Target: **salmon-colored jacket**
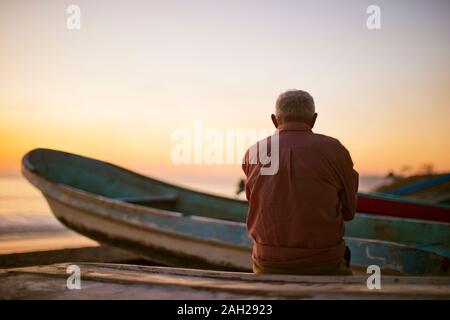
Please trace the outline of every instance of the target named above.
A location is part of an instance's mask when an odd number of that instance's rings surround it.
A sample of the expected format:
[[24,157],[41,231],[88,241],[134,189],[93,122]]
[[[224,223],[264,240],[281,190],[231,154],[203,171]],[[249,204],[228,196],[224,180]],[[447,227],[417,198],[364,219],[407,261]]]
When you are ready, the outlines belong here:
[[[260,266],[288,268],[321,265],[339,262],[345,253],[344,232],[344,222],[353,219],[356,206],[356,194],[358,187],[358,174],[353,168],[353,163],[348,151],[338,140],[321,134],[315,134],[307,124],[296,122],[291,122],[279,126],[277,133],[279,146],[278,171],[272,175],[261,175],[262,164],[257,161],[251,161],[252,153],[247,150],[242,167],[247,178],[246,195],[249,202],[247,225],[250,234],[254,241],[252,260]],[[259,146],[268,143],[269,151],[273,135],[259,142]],[[272,162],[276,158],[269,152]]]

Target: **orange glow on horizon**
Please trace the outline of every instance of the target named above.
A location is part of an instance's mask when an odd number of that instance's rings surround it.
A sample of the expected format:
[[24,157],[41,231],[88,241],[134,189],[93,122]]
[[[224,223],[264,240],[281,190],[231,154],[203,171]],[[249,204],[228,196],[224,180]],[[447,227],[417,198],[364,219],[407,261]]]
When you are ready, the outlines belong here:
[[238,11],[232,3],[187,3],[180,1],[157,4],[139,0],[125,10],[125,2],[108,3],[107,7],[100,2],[79,1],[83,19],[81,31],[68,31],[65,24],[67,3],[48,1],[5,1],[0,3],[0,174],[19,173],[21,156],[35,147],[53,148],[100,159],[151,175],[175,181],[179,177],[209,181],[217,179],[238,179],[241,175],[240,165],[174,165],[171,161],[171,133],[178,128],[192,129],[193,121],[201,119],[206,127],[222,131],[228,128],[272,129],[270,118],[277,94],[293,87],[309,91],[315,100],[319,117],[314,131],[338,138],[351,153],[357,170],[363,175],[385,175],[391,170],[398,171],[407,164],[416,172],[423,164],[432,164],[437,172],[450,172],[450,70],[448,38],[450,3],[409,2],[408,17],[401,2],[392,1],[381,4],[385,19],[381,31],[368,31],[364,26],[366,5],[356,0],[343,3],[290,2],[281,7],[275,2],[257,6],[242,3]]

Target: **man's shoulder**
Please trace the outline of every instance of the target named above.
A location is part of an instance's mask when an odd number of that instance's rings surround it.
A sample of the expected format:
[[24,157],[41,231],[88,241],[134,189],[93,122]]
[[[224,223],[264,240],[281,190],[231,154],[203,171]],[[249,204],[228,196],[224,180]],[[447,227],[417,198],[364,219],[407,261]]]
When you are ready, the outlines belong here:
[[346,157],[349,153],[346,147],[336,138],[328,136],[327,135],[314,133],[315,141],[315,145],[319,148],[324,152],[329,154],[333,154],[334,156],[338,156],[338,155]]
[[251,144],[250,145],[247,149],[247,154],[251,149],[257,150],[257,148],[262,147],[270,146],[271,143],[274,136],[274,134],[263,138]]
[[324,144],[328,146],[338,148],[342,148],[343,146],[340,141],[336,138],[322,134],[318,133],[315,133],[313,134],[316,141],[322,144]]
[[267,137],[261,139],[253,143],[247,148],[245,153],[243,157],[243,162],[246,163],[254,163],[258,153],[258,149],[262,146],[266,147],[271,140],[271,136],[267,136]]

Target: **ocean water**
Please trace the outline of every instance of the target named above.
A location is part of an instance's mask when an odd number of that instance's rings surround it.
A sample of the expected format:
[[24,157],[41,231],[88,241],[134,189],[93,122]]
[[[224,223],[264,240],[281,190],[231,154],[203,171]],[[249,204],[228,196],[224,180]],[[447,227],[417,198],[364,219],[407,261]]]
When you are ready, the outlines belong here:
[[[0,177],[0,254],[19,252],[23,252],[52,249],[98,245],[97,243],[65,228],[52,214],[44,198],[39,191],[35,188],[24,178],[20,176],[13,177]],[[197,190],[204,191],[235,197],[234,192],[236,189],[236,185],[216,183],[198,183],[186,182],[180,181],[183,185],[194,188]],[[386,178],[373,176],[372,177],[362,176],[360,179],[360,186],[359,190],[365,192],[373,190],[375,187],[386,182]]]

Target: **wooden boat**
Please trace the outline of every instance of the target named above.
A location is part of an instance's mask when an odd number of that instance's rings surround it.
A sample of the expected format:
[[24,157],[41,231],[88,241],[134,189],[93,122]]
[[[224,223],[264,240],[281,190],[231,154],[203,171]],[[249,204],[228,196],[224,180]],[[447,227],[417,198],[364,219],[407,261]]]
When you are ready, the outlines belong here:
[[446,173],[425,173],[407,176],[396,177],[393,173],[390,176],[390,181],[386,181],[386,184],[380,185],[376,188],[376,192],[389,195],[419,199],[429,201],[446,205],[450,205],[450,172]]
[[431,221],[445,222],[450,223],[450,205],[426,201],[409,198],[401,197],[394,195],[378,193],[358,193],[357,211],[371,214],[404,218],[417,219]]
[[367,285],[367,274],[348,276],[304,276],[282,275],[257,275],[246,273],[143,266],[123,265],[118,264],[76,263],[80,270],[80,290],[67,290],[68,268],[74,264],[60,264],[0,270],[0,299],[152,299],[172,299],[181,300],[204,299],[345,299],[450,299],[450,277],[411,277],[382,275],[381,290],[368,290]]
[[[25,177],[42,192],[55,216],[68,227],[99,242],[130,250],[151,260],[168,266],[201,267],[234,270],[249,270],[251,266],[251,240],[248,236],[245,223],[247,203],[243,201],[207,194],[176,186],[143,176],[111,164],[63,152],[45,149],[36,149],[24,156],[22,170]],[[412,275],[448,275],[450,263],[450,224],[446,223],[378,216],[360,213],[346,227],[346,242],[352,251],[352,264],[361,266],[374,265]]]

